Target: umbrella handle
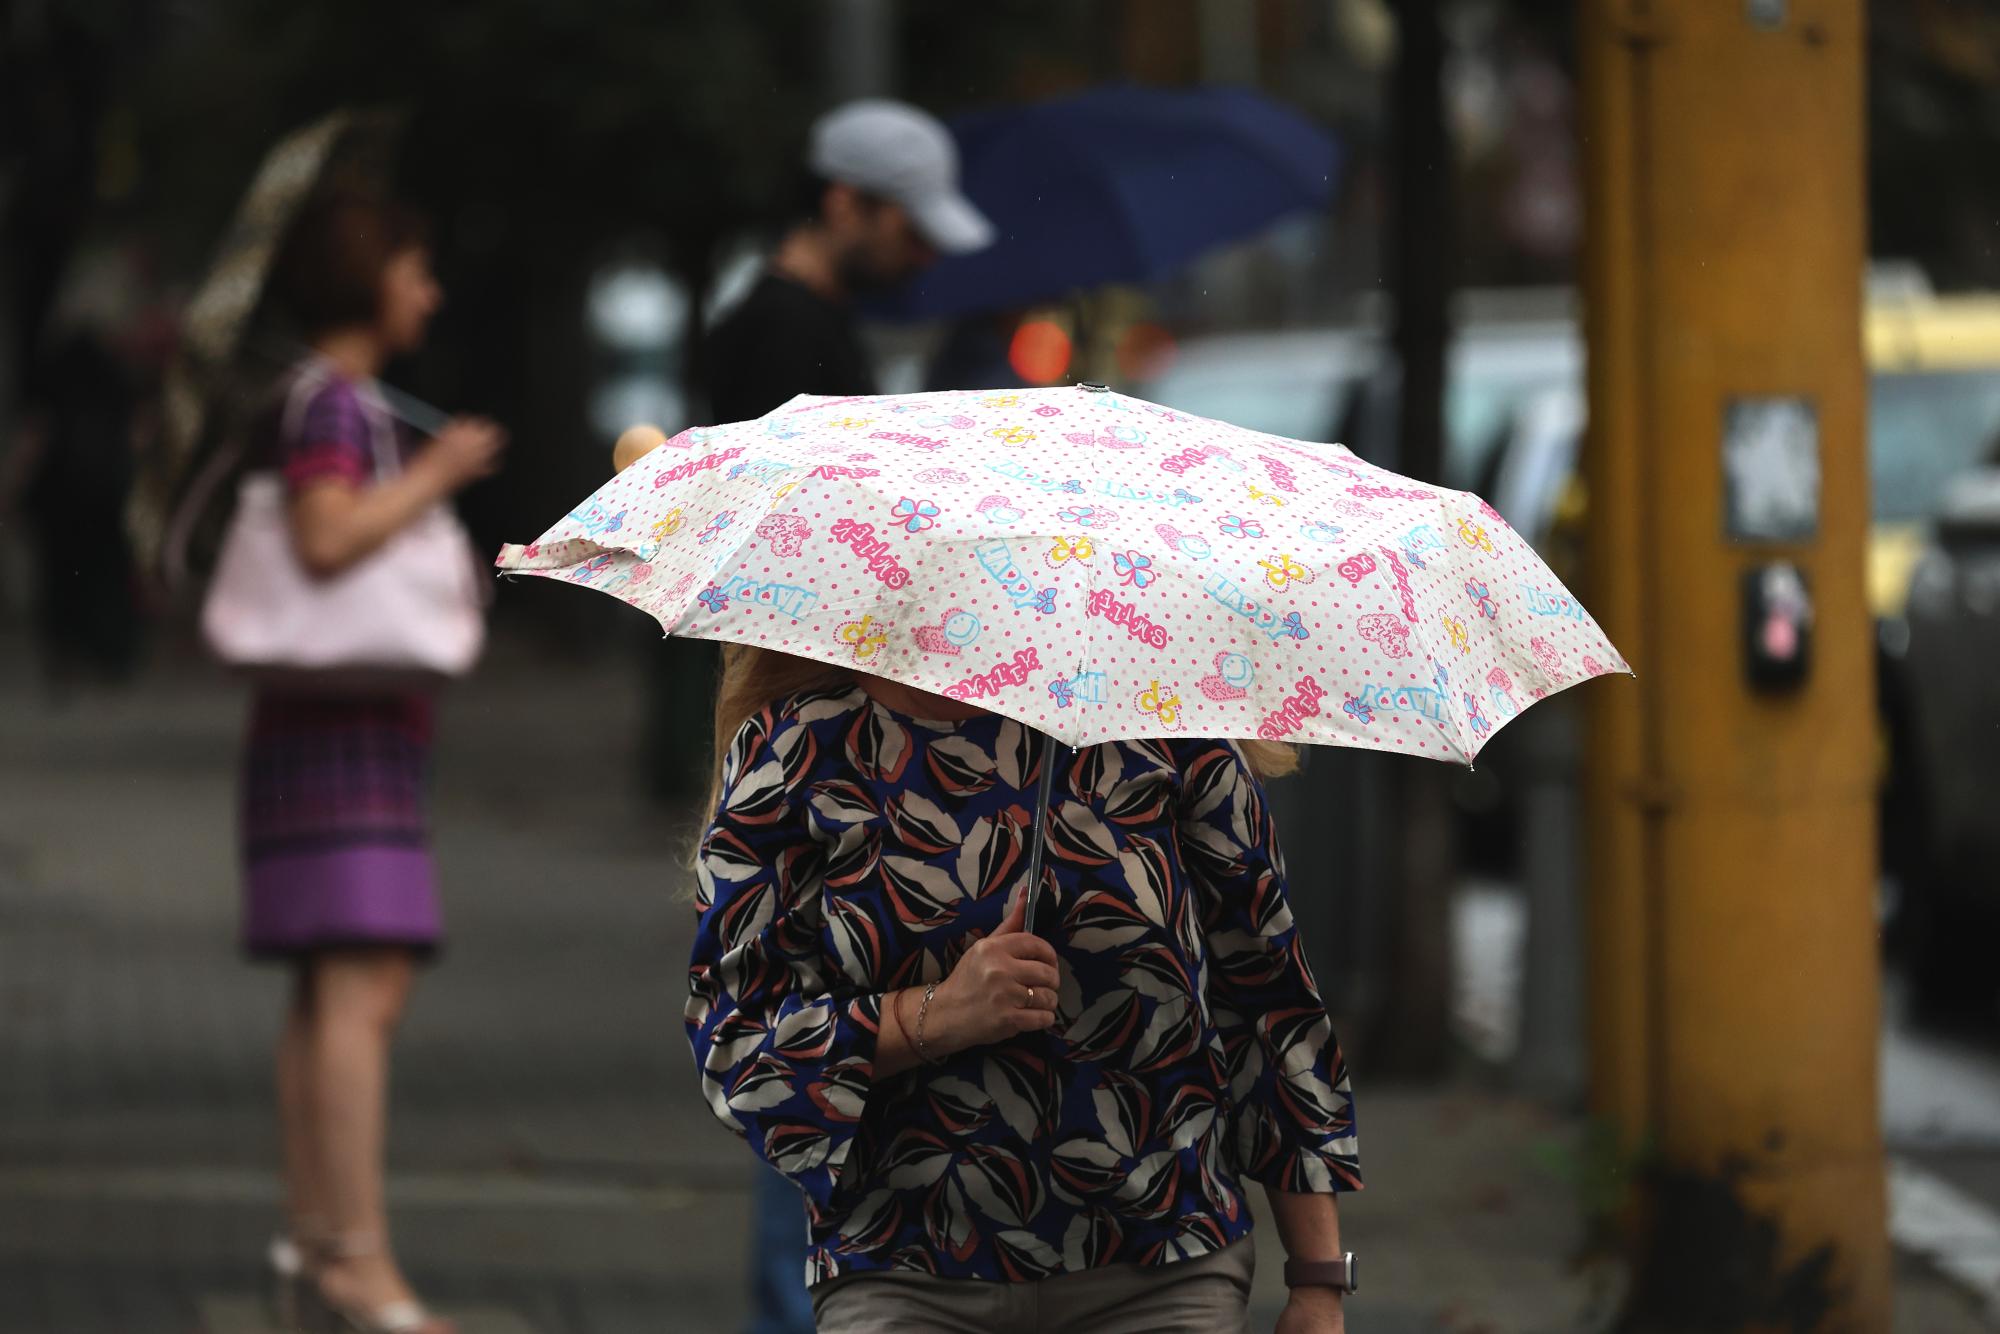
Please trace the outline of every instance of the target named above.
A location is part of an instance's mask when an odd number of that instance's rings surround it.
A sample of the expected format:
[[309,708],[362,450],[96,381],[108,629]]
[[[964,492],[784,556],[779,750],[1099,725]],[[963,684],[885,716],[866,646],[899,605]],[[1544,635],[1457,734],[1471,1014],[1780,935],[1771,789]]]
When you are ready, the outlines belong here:
[[1056,738],[1045,734],[1045,743],[1042,749],[1042,768],[1038,786],[1038,794],[1026,889],[1026,905],[1023,918],[1027,931],[1033,932],[1041,885],[1045,854],[1053,775],[1056,762]]

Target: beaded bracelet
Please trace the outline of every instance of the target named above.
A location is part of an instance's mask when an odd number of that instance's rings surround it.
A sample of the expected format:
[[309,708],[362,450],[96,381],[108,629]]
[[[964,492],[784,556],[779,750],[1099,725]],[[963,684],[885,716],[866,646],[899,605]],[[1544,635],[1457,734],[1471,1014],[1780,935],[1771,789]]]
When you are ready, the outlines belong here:
[[928,1009],[939,984],[933,981],[926,986],[921,999],[919,1012],[915,1027],[915,1047],[920,1060],[929,1065],[935,1066],[941,1063],[928,1055],[924,1032]]

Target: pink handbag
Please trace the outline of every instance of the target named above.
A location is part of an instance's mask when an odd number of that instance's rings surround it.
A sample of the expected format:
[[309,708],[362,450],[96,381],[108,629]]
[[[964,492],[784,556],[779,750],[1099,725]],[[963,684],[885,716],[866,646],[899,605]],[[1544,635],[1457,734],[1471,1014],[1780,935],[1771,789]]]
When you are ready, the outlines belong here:
[[[484,586],[469,536],[446,503],[433,507],[362,560],[331,578],[314,578],[302,565],[294,549],[286,486],[274,471],[245,475],[201,613],[202,636],[220,661],[263,679],[290,680],[316,689],[345,684],[363,688],[465,675],[475,664],[484,642]],[[378,480],[396,476],[401,467],[386,407],[363,388]],[[308,366],[289,390],[282,430],[290,436],[312,392],[324,384],[324,371]]]

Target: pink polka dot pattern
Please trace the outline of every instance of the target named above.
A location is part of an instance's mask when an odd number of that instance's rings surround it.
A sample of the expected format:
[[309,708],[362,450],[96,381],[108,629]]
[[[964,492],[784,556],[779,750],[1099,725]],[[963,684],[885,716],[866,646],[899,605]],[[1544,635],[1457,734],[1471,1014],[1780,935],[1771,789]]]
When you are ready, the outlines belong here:
[[1073,744],[1173,734],[1274,739],[1405,751],[1468,762],[1490,736],[1529,703],[1595,675],[1631,670],[1591,617],[1523,540],[1479,497],[1412,481],[1370,465],[1342,447],[1287,440],[1161,408],[1111,391],[1071,388],[828,399],[802,396],[758,420],[683,432],[612,479],[533,544],[504,548],[500,568],[595,587],[652,615],[673,634],[745,643],[850,666],[987,707]]

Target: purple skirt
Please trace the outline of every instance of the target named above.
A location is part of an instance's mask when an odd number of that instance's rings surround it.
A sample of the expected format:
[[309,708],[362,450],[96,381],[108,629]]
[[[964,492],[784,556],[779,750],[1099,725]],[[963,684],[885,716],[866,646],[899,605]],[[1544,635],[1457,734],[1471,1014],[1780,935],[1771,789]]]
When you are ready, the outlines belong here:
[[287,958],[330,948],[391,945],[432,952],[440,942],[442,927],[434,870],[428,846],[427,787],[434,705],[428,694],[339,697],[263,693],[253,705],[244,770],[242,824],[245,882],[244,945],[254,956]]

